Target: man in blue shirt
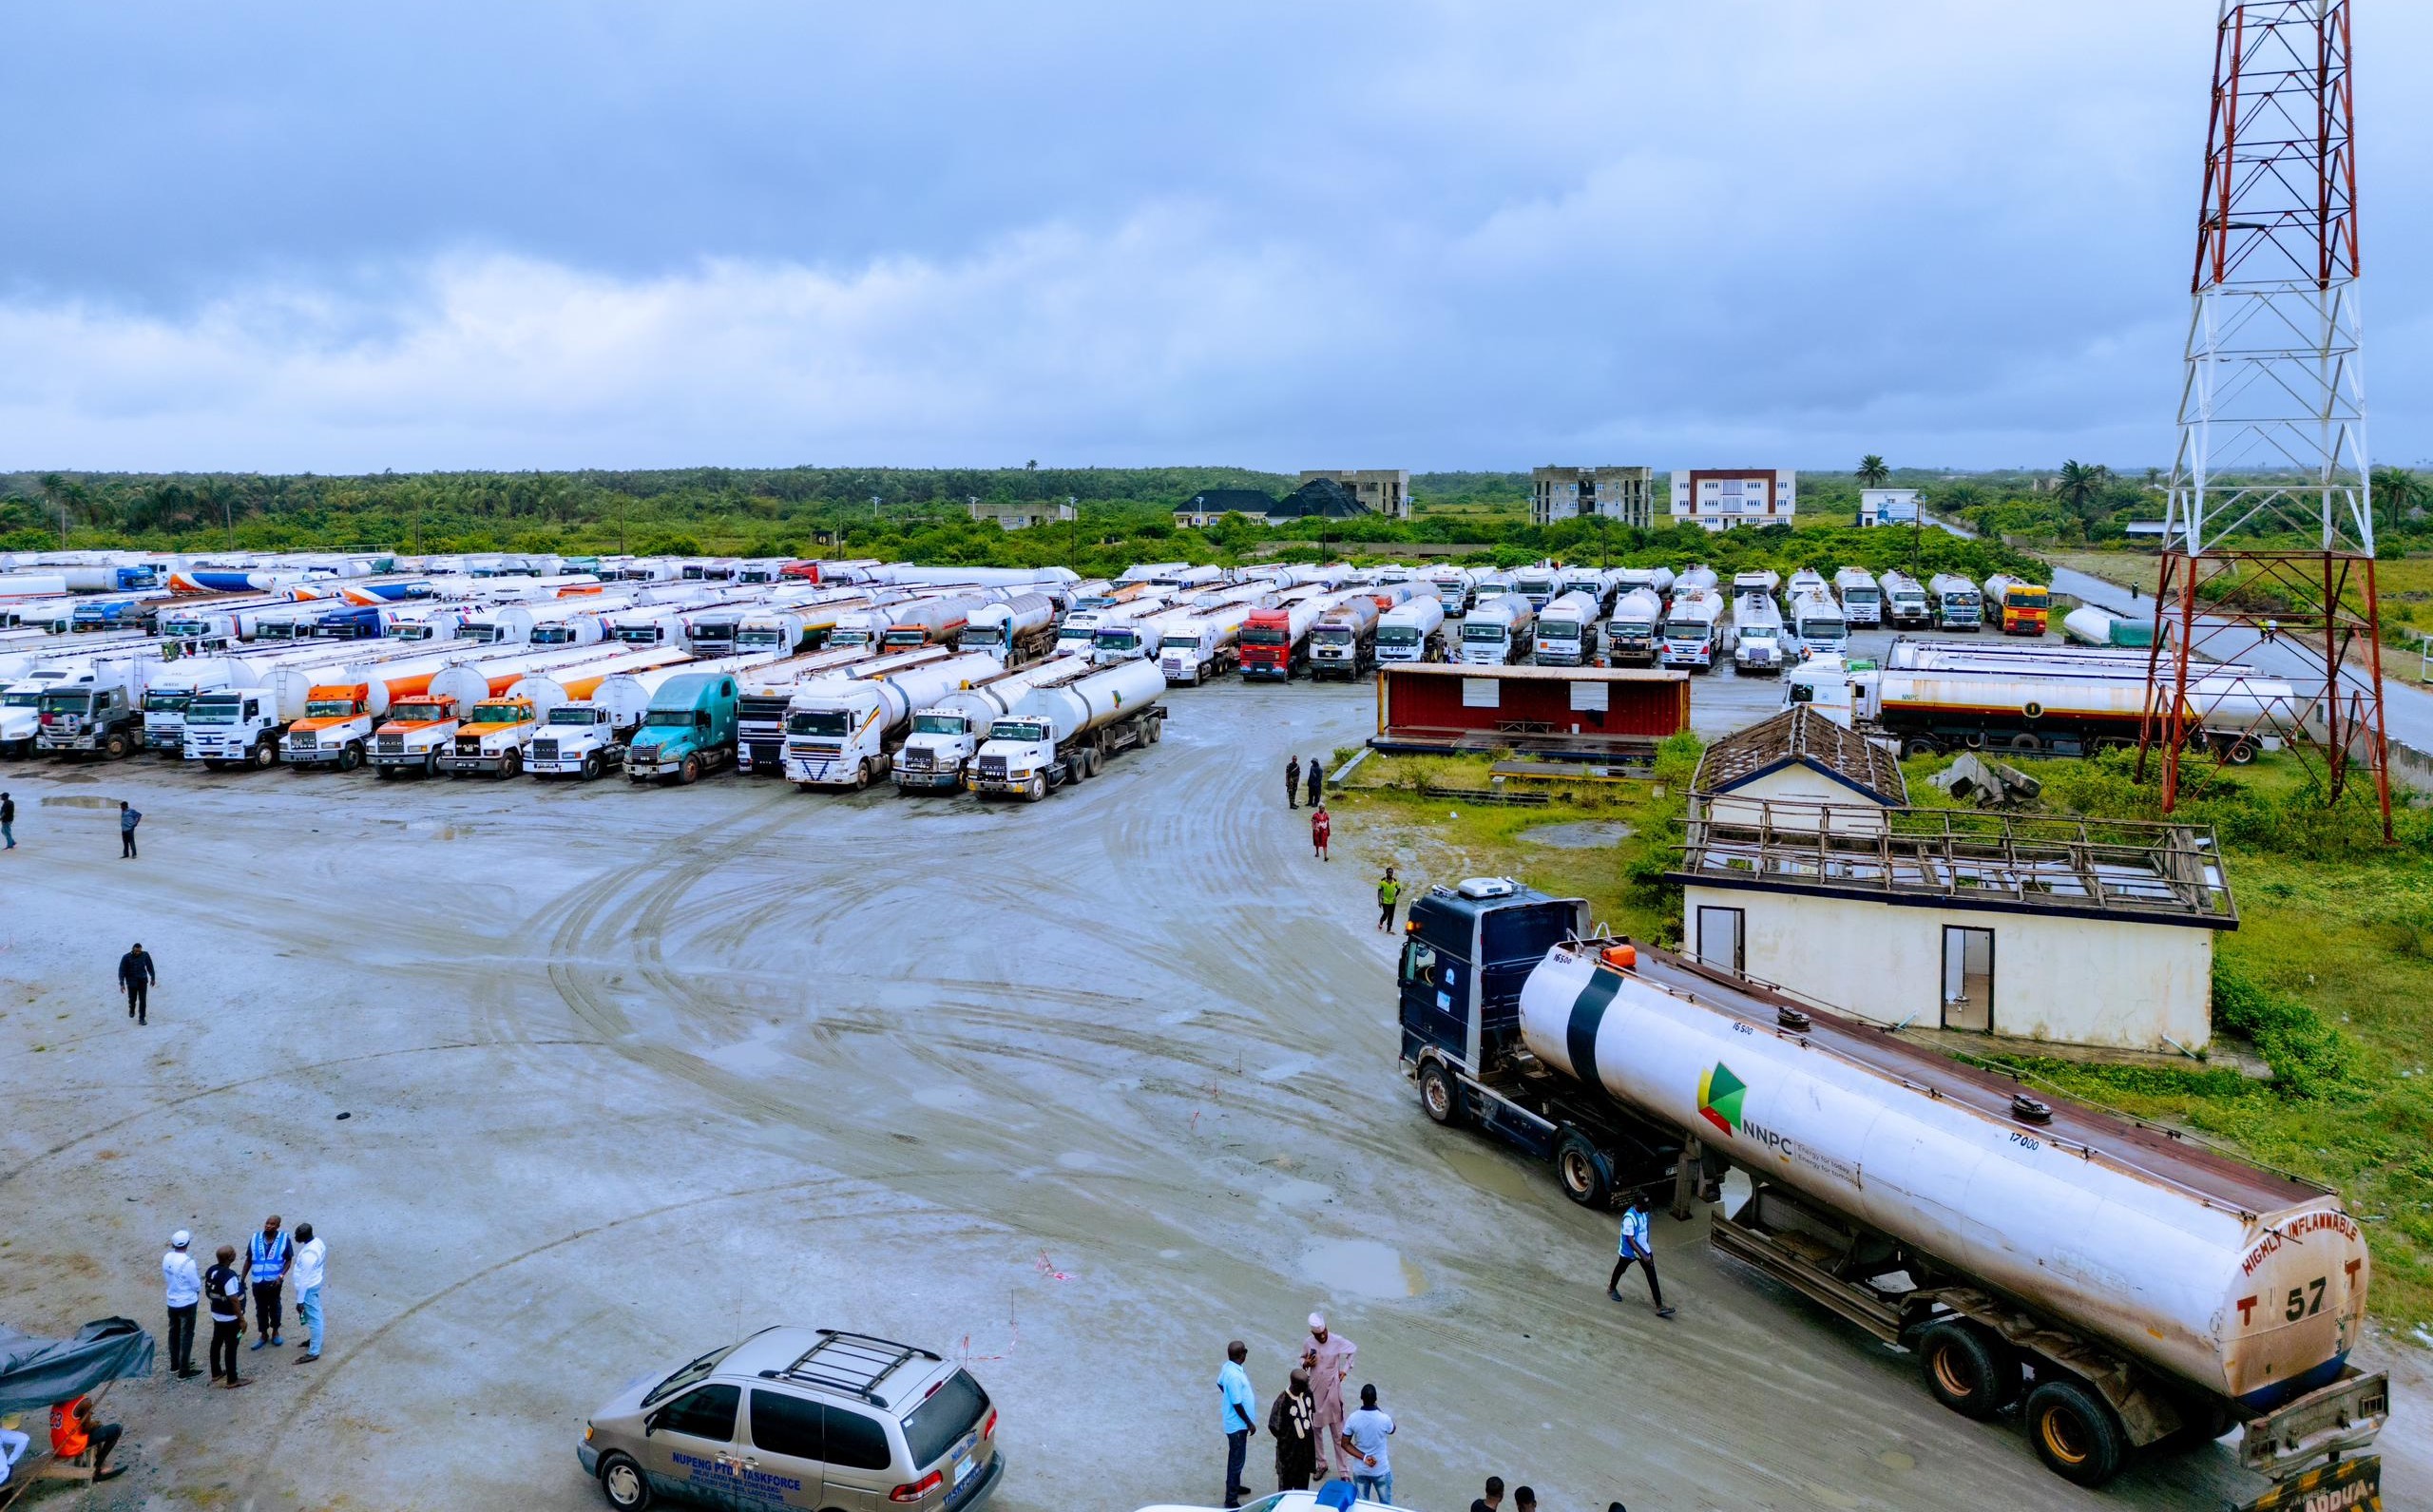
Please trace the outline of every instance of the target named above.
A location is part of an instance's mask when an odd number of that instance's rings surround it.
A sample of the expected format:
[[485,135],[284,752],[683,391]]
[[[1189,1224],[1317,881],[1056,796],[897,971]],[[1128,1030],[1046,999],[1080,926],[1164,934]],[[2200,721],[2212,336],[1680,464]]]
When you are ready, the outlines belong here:
[[248,1249],[248,1275],[256,1310],[257,1337],[251,1349],[255,1350],[281,1344],[282,1287],[294,1255],[293,1243],[280,1228],[281,1220],[278,1214],[268,1216],[261,1231],[253,1236]]
[[1644,1193],[1633,1193],[1620,1221],[1617,1263],[1609,1277],[1608,1297],[1620,1302],[1618,1286],[1624,1273],[1635,1263],[1644,1266],[1653,1302],[1658,1318],[1671,1318],[1676,1311],[1663,1304],[1650,1240],[1648,1213]]
[[1246,1345],[1237,1339],[1227,1346],[1227,1362],[1220,1369],[1217,1380],[1222,1401],[1223,1428],[1228,1442],[1224,1508],[1237,1508],[1250,1490],[1243,1483],[1248,1439],[1255,1430],[1254,1393],[1243,1364],[1247,1356]]

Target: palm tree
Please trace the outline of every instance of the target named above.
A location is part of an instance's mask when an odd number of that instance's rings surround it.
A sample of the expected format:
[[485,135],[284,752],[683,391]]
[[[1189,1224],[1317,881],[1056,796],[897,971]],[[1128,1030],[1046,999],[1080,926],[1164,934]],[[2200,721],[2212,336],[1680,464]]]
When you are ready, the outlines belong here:
[[2069,459],[2064,464],[2059,476],[2057,493],[2069,507],[2083,518],[2089,515],[2098,496],[2109,479],[2108,469],[2100,465],[2089,465]]
[[2370,489],[2374,503],[2380,507],[2381,517],[2396,527],[2402,524],[2412,510],[2421,510],[2433,491],[2420,475],[2404,468],[2386,466],[2374,469],[2371,475]]
[[1862,487],[1871,488],[1883,487],[1890,475],[1890,470],[1880,454],[1869,453],[1863,456],[1855,474]]

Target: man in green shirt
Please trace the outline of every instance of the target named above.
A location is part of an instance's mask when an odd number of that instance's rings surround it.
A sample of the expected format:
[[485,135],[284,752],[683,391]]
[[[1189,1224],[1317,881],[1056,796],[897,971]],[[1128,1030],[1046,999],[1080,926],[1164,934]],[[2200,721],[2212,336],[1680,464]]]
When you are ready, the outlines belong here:
[[1377,928],[1381,931],[1389,931],[1392,928],[1395,910],[1399,899],[1400,886],[1389,865],[1378,884],[1377,892],[1380,913]]

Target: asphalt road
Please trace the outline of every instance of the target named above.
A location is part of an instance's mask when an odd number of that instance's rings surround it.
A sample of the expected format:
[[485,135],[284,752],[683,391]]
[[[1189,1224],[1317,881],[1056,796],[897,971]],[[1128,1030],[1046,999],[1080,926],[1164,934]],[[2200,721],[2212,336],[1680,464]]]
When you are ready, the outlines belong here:
[[[0,1266],[10,1324],[53,1333],[114,1313],[159,1327],[158,1257],[172,1228],[236,1244],[269,1212],[314,1222],[330,1246],[327,1358],[246,1352],[244,1392],[154,1378],[110,1394],[131,1473],[76,1502],[86,1508],[586,1508],[599,1504],[573,1454],[585,1411],[627,1380],[775,1320],[865,1328],[964,1355],[1002,1405],[1007,1512],[1218,1500],[1217,1370],[1226,1339],[1243,1337],[1261,1401],[1279,1387],[1312,1307],[1329,1311],[1395,1415],[1399,1501],[1450,1512],[1491,1472],[1539,1487],[1546,1509],[2211,1508],[2250,1488],[2223,1446],[2135,1466],[2109,1495],[2083,1495],[2044,1472],[2014,1426],[1968,1423],[1932,1405],[1909,1362],[1710,1254],[1691,1226],[1657,1222],[1671,1323],[1602,1296],[1615,1223],[1564,1203],[1542,1170],[1476,1137],[1428,1125],[1396,1068],[1388,939],[1372,931],[1365,835],[1339,829],[1336,860],[1320,865],[1279,792],[1282,758],[1355,742],[1372,717],[1367,689],[1216,687],[1178,696],[1168,739],[1036,808],[875,795],[826,799],[732,776],[671,792],[193,772],[152,765],[7,771],[21,812],[0,916]],[[2433,1482],[2420,1350],[2406,1349],[2388,1455],[2399,1505]],[[160,961],[149,1027],[131,1025],[109,990],[114,958],[139,937]],[[119,861],[112,810],[123,795],[146,813],[142,861]]]

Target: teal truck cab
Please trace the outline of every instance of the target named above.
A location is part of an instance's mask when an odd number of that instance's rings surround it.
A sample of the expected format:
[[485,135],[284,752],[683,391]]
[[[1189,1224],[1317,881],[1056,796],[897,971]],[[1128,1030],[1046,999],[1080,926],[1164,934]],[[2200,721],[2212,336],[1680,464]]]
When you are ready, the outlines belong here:
[[671,678],[660,687],[628,748],[624,764],[628,779],[636,783],[661,778],[691,784],[704,773],[734,761],[737,748],[738,682],[731,674],[698,673]]

